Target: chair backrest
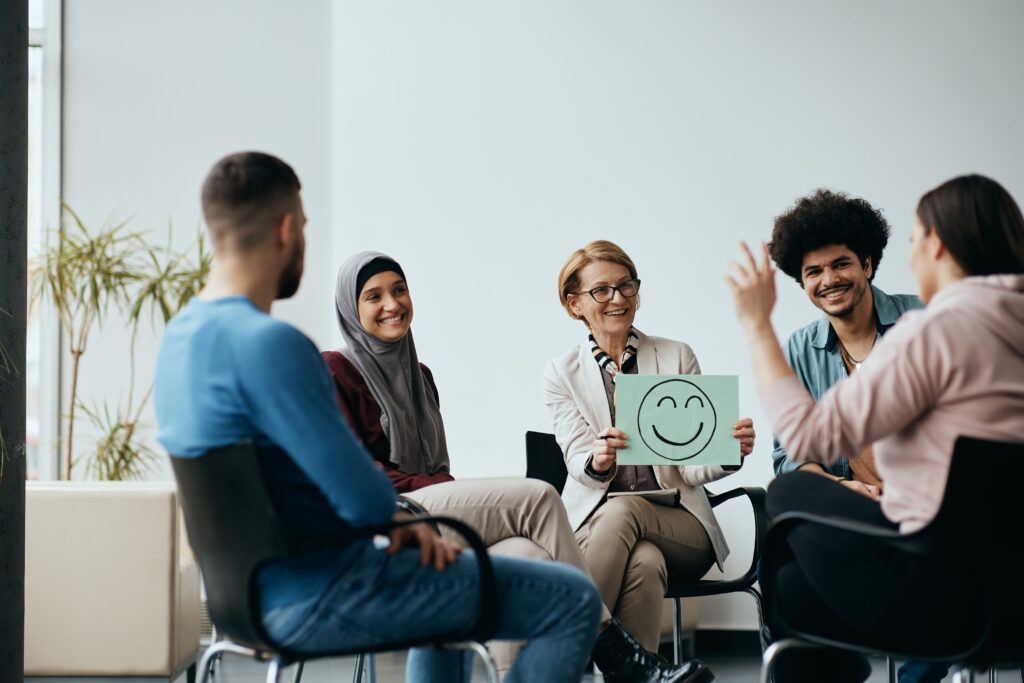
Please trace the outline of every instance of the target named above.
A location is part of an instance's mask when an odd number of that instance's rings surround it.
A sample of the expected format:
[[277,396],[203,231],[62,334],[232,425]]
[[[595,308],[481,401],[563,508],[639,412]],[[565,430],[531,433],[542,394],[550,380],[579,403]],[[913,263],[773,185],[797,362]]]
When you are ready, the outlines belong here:
[[260,565],[269,560],[296,554],[310,546],[292,534],[276,512],[265,483],[258,450],[251,441],[212,450],[199,457],[170,457],[190,542],[200,566],[206,588],[208,609],[212,620],[219,630],[235,641],[262,650],[276,650],[263,628],[255,591],[255,574]]
[[526,431],[527,477],[547,481],[561,494],[568,475],[562,451],[558,444],[554,435],[549,433]]
[[956,442],[945,493],[940,510],[925,532],[938,538],[940,556],[962,558],[965,574],[977,583],[985,596],[991,621],[990,630],[985,642],[972,659],[985,664],[1002,662],[1020,664],[1024,659],[1024,638],[1020,637],[1020,623],[1024,618],[1024,584],[1019,576],[1024,563],[1024,525],[1021,521],[1022,487],[1016,476],[1024,464],[1024,443],[1004,443],[961,437]]
[[[912,638],[908,643],[887,643],[880,650],[912,658],[949,657],[984,670],[995,664],[1024,664],[1024,639],[1020,638],[1019,622],[1024,618],[1024,583],[1020,579],[1020,569],[1024,564],[1024,526],[1020,523],[1021,487],[1016,476],[1024,462],[1024,443],[1001,443],[966,437],[956,440],[940,510],[928,525],[916,532],[882,541],[935,572],[949,590],[922,597],[951,612],[948,628],[951,639],[932,650]],[[783,614],[772,580],[764,583],[767,610]],[[802,639],[856,649],[859,645],[834,641],[819,634],[802,633],[789,626]],[[763,560],[773,568],[777,563],[770,555]],[[770,541],[768,554],[782,545]],[[862,645],[873,651],[879,651],[879,645]],[[915,586],[908,585],[905,590],[914,592]]]

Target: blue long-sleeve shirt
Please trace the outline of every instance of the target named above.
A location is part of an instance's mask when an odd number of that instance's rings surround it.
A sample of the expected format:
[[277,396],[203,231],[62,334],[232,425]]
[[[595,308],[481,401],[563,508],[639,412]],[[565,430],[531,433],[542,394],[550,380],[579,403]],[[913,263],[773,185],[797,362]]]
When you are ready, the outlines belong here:
[[[248,439],[279,449],[262,460],[270,491],[289,524],[317,532],[343,524],[358,526],[384,523],[394,515],[395,496],[389,480],[349,430],[338,407],[328,371],[314,344],[295,328],[262,312],[247,298],[239,296],[207,301],[194,298],[167,326],[158,359],[154,395],[161,444],[175,457],[199,457],[209,450]],[[317,553],[269,564],[258,576],[263,612],[314,596],[345,568],[354,547]]]

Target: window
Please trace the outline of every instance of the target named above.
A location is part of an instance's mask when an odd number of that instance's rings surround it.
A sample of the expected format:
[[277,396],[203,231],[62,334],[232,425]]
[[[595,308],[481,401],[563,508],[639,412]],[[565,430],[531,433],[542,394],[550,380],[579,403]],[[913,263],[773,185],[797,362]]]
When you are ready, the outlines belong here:
[[[32,260],[46,243],[49,228],[59,225],[61,206],[61,26],[62,0],[29,0],[28,204],[28,223],[27,228],[28,258]],[[53,479],[57,473],[60,379],[59,329],[54,317],[46,306],[37,306],[29,311],[27,332],[26,365],[26,465],[28,478]]]

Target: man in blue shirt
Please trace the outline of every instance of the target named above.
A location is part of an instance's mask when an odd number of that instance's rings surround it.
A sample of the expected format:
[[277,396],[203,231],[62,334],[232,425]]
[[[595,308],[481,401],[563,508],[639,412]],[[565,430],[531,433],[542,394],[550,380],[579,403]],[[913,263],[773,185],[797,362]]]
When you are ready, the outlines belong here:
[[[207,286],[167,327],[157,365],[155,395],[160,441],[174,457],[201,457],[211,449],[251,438],[262,448],[259,463],[281,515],[297,530],[321,531],[382,523],[395,515],[395,497],[389,481],[349,431],[338,408],[327,370],[314,344],[292,326],[269,317],[273,301],[296,293],[303,271],[305,219],[297,176],[285,162],[267,154],[248,152],[227,156],[214,166],[203,185],[202,204],[215,254]],[[380,642],[418,638],[465,628],[475,615],[478,578],[476,562],[422,524],[395,530],[386,552],[365,541],[269,563],[256,577],[264,626],[274,641],[293,650],[314,652],[340,646],[369,648]],[[601,607],[598,591],[582,572],[558,563],[493,557],[499,592],[498,639],[529,640],[509,672],[506,681],[578,681],[596,637]],[[418,681],[468,681],[467,655],[449,651],[418,649],[410,652],[407,679]]]
[[[802,287],[810,302],[825,314],[819,319],[794,332],[784,348],[788,362],[815,400],[819,399],[835,384],[868,360],[876,342],[891,328],[905,311],[922,307],[917,296],[888,294],[871,284],[877,272],[890,231],[885,218],[865,200],[819,188],[776,219],[769,248],[772,258],[779,268]],[[831,466],[812,463],[798,465],[790,460],[783,446],[775,439],[773,457],[776,475],[797,470],[819,474],[877,501],[883,493],[884,483],[875,469],[870,447],[851,460],[840,458]],[[938,683],[946,673],[947,665],[924,662],[907,662],[899,669],[899,683]]]

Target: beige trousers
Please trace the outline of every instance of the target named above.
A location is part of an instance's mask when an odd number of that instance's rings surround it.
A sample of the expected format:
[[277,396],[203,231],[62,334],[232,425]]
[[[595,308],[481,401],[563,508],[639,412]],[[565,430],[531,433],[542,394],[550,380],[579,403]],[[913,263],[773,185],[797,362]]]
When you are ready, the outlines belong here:
[[690,513],[683,509],[653,504],[639,497],[625,496],[609,499],[595,510],[575,534],[587,566],[606,604],[628,631],[634,635],[643,647],[651,651],[657,651],[660,638],[661,609],[670,573],[674,580],[698,579],[709,570],[715,560],[710,538],[701,523]]
[[[449,516],[464,522],[474,529],[492,554],[564,562],[586,572],[587,568],[570,526],[564,506],[556,490],[548,484],[537,480],[518,478],[489,478],[460,480],[433,485],[402,495],[419,504],[433,515]],[[522,644],[517,642],[491,643],[491,652],[502,675],[510,666]],[[462,542],[450,529],[442,529],[442,535],[456,542]],[[601,623],[610,618],[610,613],[605,609]]]

